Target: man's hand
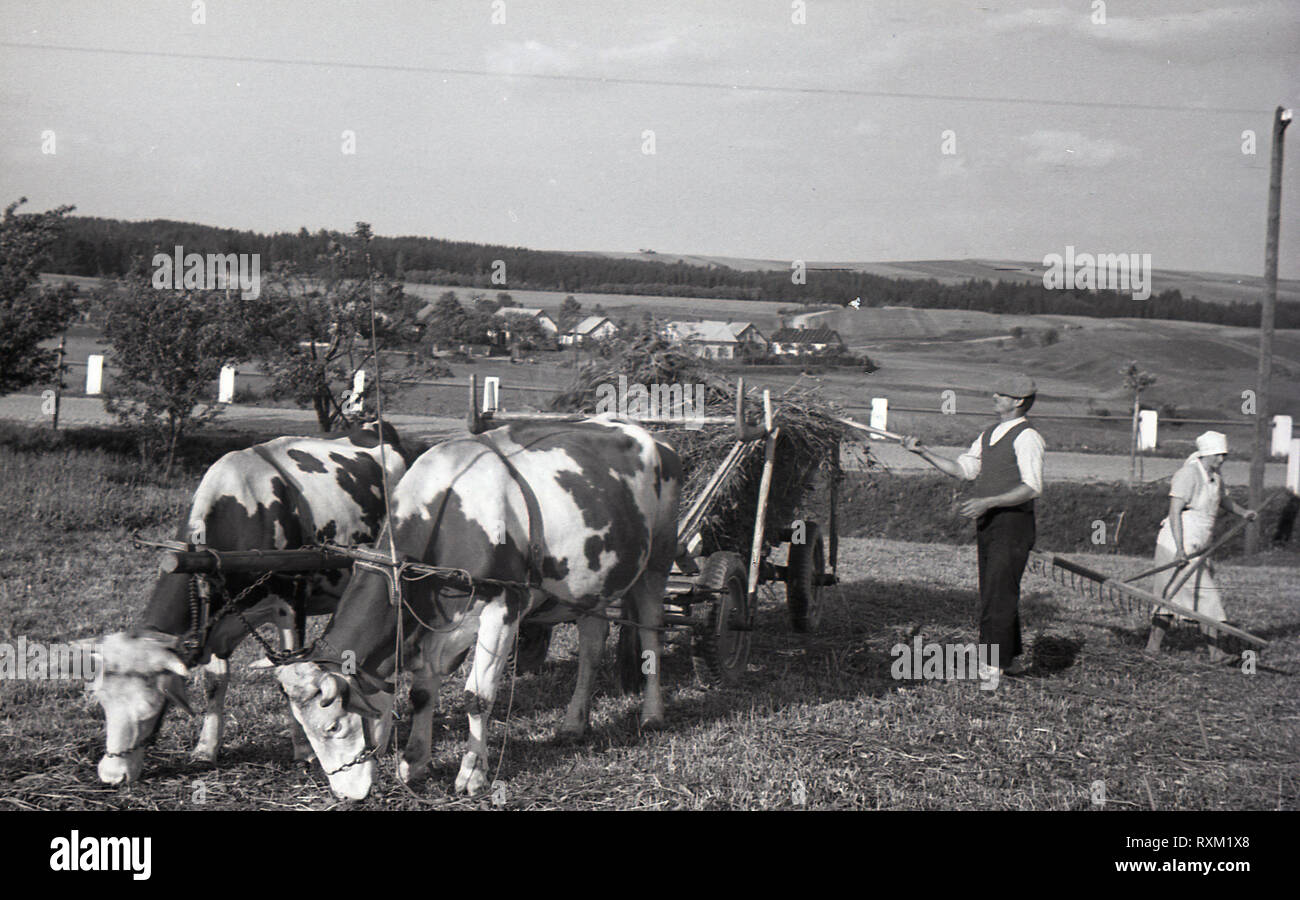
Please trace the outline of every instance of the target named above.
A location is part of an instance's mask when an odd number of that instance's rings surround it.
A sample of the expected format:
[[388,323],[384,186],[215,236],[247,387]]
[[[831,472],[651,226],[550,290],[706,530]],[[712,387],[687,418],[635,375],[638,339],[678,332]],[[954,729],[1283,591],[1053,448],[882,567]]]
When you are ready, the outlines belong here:
[[922,444],[919,438],[910,435],[904,436],[901,443],[903,448],[911,452],[917,453],[921,452]]
[[1253,521],[1257,519],[1258,515],[1257,510],[1247,509],[1240,514],[1242,518],[1248,521]]
[[986,499],[980,498],[966,500],[961,506],[959,510],[960,515],[970,518],[977,518],[985,513],[992,508],[992,504]]

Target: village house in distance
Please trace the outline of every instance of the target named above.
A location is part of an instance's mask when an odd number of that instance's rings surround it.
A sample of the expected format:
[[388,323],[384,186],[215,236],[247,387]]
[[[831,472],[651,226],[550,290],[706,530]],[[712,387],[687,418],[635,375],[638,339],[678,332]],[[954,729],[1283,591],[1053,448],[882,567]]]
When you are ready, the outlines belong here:
[[734,359],[744,355],[746,349],[750,355],[757,356],[767,355],[768,341],[751,322],[728,322],[708,320],[698,322],[688,321],[670,321],[664,327],[664,336],[671,343],[685,345],[688,351],[702,358],[719,359]]
[[836,354],[844,351],[845,346],[838,332],[827,327],[811,328],[787,328],[776,330],[770,341],[771,351],[774,355],[790,355],[794,356]]
[[618,332],[618,327],[606,316],[593,315],[585,318],[575,325],[573,329],[560,335],[560,345],[582,345],[590,342],[608,339]]
[[511,323],[523,320],[534,320],[550,335],[558,335],[559,329],[555,321],[541,308],[509,307],[501,307],[495,313],[507,319],[505,331],[507,340],[514,338],[511,329]]

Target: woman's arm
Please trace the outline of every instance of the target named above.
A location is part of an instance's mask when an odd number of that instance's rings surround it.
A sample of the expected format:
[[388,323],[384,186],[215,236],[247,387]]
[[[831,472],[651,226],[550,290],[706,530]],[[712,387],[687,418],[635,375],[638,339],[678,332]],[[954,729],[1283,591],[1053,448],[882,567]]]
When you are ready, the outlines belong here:
[[1171,495],[1168,520],[1176,553],[1176,561],[1185,564],[1188,559],[1183,542],[1183,531],[1181,515],[1187,503],[1183,498]]
[[1254,520],[1258,515],[1256,511],[1243,506],[1235,502],[1225,489],[1221,495],[1221,507],[1226,509],[1239,516],[1248,520]]

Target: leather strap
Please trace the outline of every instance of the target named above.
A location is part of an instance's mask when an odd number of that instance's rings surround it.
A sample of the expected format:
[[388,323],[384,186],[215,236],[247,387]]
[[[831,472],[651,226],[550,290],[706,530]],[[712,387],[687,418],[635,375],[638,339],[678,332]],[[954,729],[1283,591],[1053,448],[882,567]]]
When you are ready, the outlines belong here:
[[290,501],[293,507],[293,511],[303,533],[300,536],[300,543],[304,546],[314,544],[316,540],[316,529],[309,509],[296,482],[262,444],[257,444],[251,448],[258,456],[270,465],[285,482],[290,495]]
[[472,439],[489,449],[499,458],[514,481],[519,487],[524,498],[528,514],[529,544],[526,563],[527,567],[529,587],[537,587],[541,585],[543,578],[541,565],[544,553],[544,540],[542,532],[542,514],[536,496],[516,468],[487,435],[480,435]]

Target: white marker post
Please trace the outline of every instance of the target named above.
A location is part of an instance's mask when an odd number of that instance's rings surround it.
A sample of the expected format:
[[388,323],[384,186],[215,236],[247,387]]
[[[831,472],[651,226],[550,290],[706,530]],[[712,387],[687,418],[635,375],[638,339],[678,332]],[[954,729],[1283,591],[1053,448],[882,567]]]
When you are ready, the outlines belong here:
[[1300,439],[1293,439],[1290,444],[1286,478],[1286,486],[1292,493],[1300,495]]
[[1293,418],[1288,415],[1274,415],[1273,420],[1273,426],[1271,446],[1271,455],[1275,457],[1285,457],[1289,455],[1293,432]]
[[488,376],[484,377],[482,412],[495,412],[499,410],[499,386],[500,380],[499,376]]
[[[887,430],[888,402],[887,398],[872,398],[871,403],[871,411],[869,421],[869,426],[883,431]],[[878,435],[869,435],[872,439],[879,440],[885,439]]]
[[233,402],[235,390],[235,381],[236,371],[234,367],[230,366],[225,366],[221,369],[219,380],[218,403],[228,404]]
[[1158,413],[1153,410],[1142,410],[1139,414],[1138,450],[1141,452],[1155,449],[1157,445]]
[[86,387],[85,392],[87,396],[94,396],[102,393],[103,355],[90,355],[87,360]]

